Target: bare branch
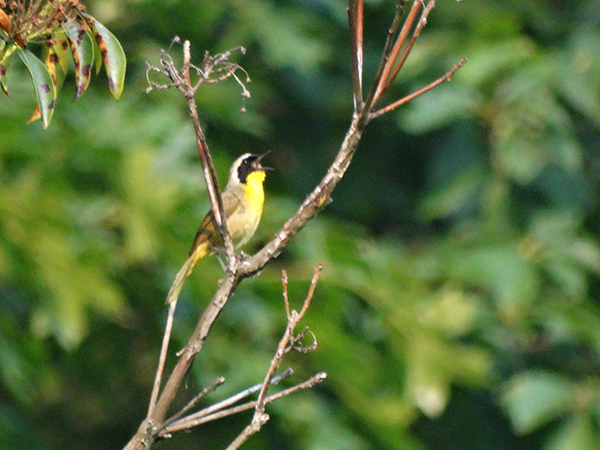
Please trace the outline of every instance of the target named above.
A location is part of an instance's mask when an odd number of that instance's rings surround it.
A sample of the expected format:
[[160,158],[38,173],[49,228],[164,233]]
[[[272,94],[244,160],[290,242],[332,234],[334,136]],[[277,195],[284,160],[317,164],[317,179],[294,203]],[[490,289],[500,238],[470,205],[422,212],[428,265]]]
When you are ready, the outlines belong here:
[[[186,82],[186,98],[193,122],[197,140],[200,159],[203,170],[211,205],[219,231],[223,240],[228,268],[232,272],[234,271],[235,257],[232,240],[227,227],[222,198],[217,176],[207,142],[199,120],[194,96],[196,91],[192,88],[189,72],[189,66],[191,57],[190,48],[190,42],[186,40],[183,46],[184,57],[183,70]],[[222,60],[225,56],[221,54],[219,60]]]
[[444,75],[433,82],[413,93],[381,109],[377,111],[370,114],[370,118],[373,119],[378,117],[386,113],[419,96],[441,84],[446,81],[450,81],[453,74],[467,62],[467,58],[463,58],[463,59]]
[[293,346],[287,347],[290,340],[294,341],[294,329],[305,313],[309,305],[312,298],[322,270],[322,263],[319,263],[314,276],[307,296],[300,314],[293,310],[290,313],[287,295],[287,276],[284,272],[282,279],[282,283],[285,291],[284,300],[286,304],[286,313],[288,321],[285,333],[279,343],[278,348],[272,360],[261,390],[258,397],[258,405],[255,417],[256,420],[264,411],[264,399],[272,378],[274,374],[278,369],[282,361],[284,355],[290,351]]
[[396,66],[386,85],[383,90],[382,95],[384,94],[387,89],[391,84],[396,77],[403,66],[416,40],[420,35],[422,28],[426,25],[428,16],[431,11],[435,6],[435,2],[432,0],[425,7],[421,15],[421,17],[405,50],[402,56]]
[[398,0],[396,7],[396,12],[390,28],[388,30],[388,34],[382,54],[381,61],[371,89],[368,97],[365,103],[365,107],[368,111],[372,108],[377,88],[381,80],[386,64],[389,59],[392,48],[394,37],[400,23],[400,19],[403,12],[403,7],[407,0]]
[[[196,426],[199,419],[213,414],[223,409],[236,403],[242,399],[247,397],[257,392],[261,389],[263,384],[259,383],[236,394],[222,401],[212,405],[197,412],[189,415],[170,424],[164,430],[168,433],[189,428]],[[284,379],[289,378],[293,373],[293,369],[289,368],[271,379],[271,385],[275,385]]]
[[[166,429],[164,433],[171,433],[196,426],[235,414],[255,408],[259,401],[255,400],[241,405],[217,412],[213,414],[207,415],[189,422],[182,426],[181,421],[176,422]],[[304,382],[290,388],[283,390],[264,399],[264,404],[269,404],[283,397],[294,393],[300,390],[310,388],[320,383],[326,379],[327,374],[323,372],[320,372]]]
[[160,428],[163,430],[167,427],[172,423],[179,419],[187,412],[195,406],[198,401],[209,393],[215,390],[225,382],[225,377],[219,376],[213,383],[198,394],[183,407],[179,412],[168,419],[163,424]]
[[[289,389],[269,397],[265,394],[284,354],[293,348],[302,351],[308,351],[316,346],[316,339],[307,348],[296,345],[311,330],[306,329],[295,337],[293,333],[294,328],[309,306],[320,271],[320,266],[316,271],[311,288],[300,313],[290,309],[287,293],[287,275],[283,273],[284,300],[288,325],[262,385],[258,399],[254,402],[196,417],[194,420],[180,419],[163,429],[164,418],[193,362],[196,354],[201,350],[216,319],[243,279],[256,274],[281,253],[291,239],[324,207],[331,201],[330,196],[350,165],[364,131],[370,121],[446,81],[465,63],[464,59],[445,75],[422,89],[373,113],[373,107],[400,71],[426,21],[427,15],[435,5],[435,1],[414,0],[410,15],[400,33],[396,36],[405,0],[398,0],[395,15],[389,30],[380,65],[366,101],[362,103],[363,0],[350,0],[349,15],[355,108],[349,128],[337,154],[323,178],[301,205],[294,216],[287,221],[270,242],[255,255],[238,261],[235,257],[226,225],[221,196],[210,154],[198,117],[193,94],[203,78],[206,83],[217,82],[232,76],[243,88],[242,97],[249,96],[242,82],[235,74],[238,65],[227,65],[228,52],[212,57],[206,53],[201,69],[190,64],[189,42],[184,42],[184,63],[181,72],[176,69],[170,56],[163,52],[160,62],[165,70],[148,67],[147,78],[152,71],[168,74],[171,84],[160,85],[149,80],[151,88],[175,87],[185,95],[193,119],[201,160],[213,211],[225,244],[227,256],[226,277],[220,281],[218,288],[205,310],[158,398],[153,393],[154,408],[150,404],[148,416],[128,445],[127,449],[141,449],[150,447],[160,429],[162,435],[255,407],[254,420],[230,447],[234,449],[260,428],[268,417],[264,412],[265,404],[294,391]],[[189,259],[175,279],[182,284],[192,268]],[[291,389],[310,387],[325,378],[325,374],[319,374],[310,380]],[[421,6],[423,11],[410,40],[401,52]],[[191,87],[190,68],[196,71],[199,78],[196,86]],[[181,286],[174,285],[174,297],[178,296]],[[163,348],[168,340],[163,338]],[[157,383],[160,387],[160,376]]]
[[364,105],[363,100],[362,87],[363,65],[363,36],[364,14],[364,7],[363,0],[350,0],[348,9],[350,33],[350,41],[352,61],[352,71],[354,94],[354,107],[356,111],[361,111]]
[[[245,70],[236,63],[229,61],[232,52],[239,51],[244,55],[245,49],[240,47],[212,56],[207,51],[204,55],[202,69],[191,63],[190,41],[184,41],[183,46],[183,64],[181,70],[177,69],[169,53],[162,51],[160,61],[164,71],[147,64],[147,78],[150,85],[149,91],[154,87],[159,88],[176,87],[186,98],[194,126],[199,153],[211,205],[215,220],[223,241],[227,262],[227,272],[234,273],[237,262],[231,238],[228,231],[218,180],[212,159],[205,136],[199,121],[194,96],[201,85],[205,83],[217,83],[233,77],[242,88],[242,96],[243,100],[250,97],[250,93],[245,86],[244,82],[236,75],[236,71],[241,70],[246,76],[246,83],[251,82],[250,78]],[[178,295],[185,280],[193,269],[194,263],[191,256],[178,274],[169,294],[167,303],[171,303]],[[168,77],[173,83],[162,85],[149,80],[149,71],[156,71]],[[199,79],[193,86],[191,80],[190,69],[194,70]],[[180,43],[180,39],[176,37],[171,44]],[[246,108],[243,102],[242,111]]]
[[[284,287],[284,301],[286,305],[286,314],[288,319],[288,323],[284,335],[280,341],[275,355],[272,360],[255,405],[255,412],[251,422],[230,445],[228,449],[233,450],[237,449],[253,434],[259,431],[262,427],[269,419],[269,415],[265,413],[265,402],[267,390],[271,384],[271,380],[275,372],[279,367],[285,354],[295,347],[294,343],[301,339],[309,328],[307,328],[301,333],[298,338],[294,338],[294,329],[305,313],[309,305],[311,300],[322,269],[322,264],[320,263],[316,270],[307,296],[300,314],[294,310],[290,311],[287,295],[287,276],[284,271],[282,278],[282,283]],[[315,344],[310,348],[316,348]]]
[[312,279],[308,294],[303,305],[303,307],[299,315],[299,320],[303,317],[307,310],[313,297],[315,289],[322,272],[323,264],[319,263],[316,269]]
[[391,50],[389,55],[383,64],[383,70],[381,77],[378,81],[372,104],[375,105],[379,100],[393,79],[392,76],[390,80],[390,73],[397,60],[400,51],[412,26],[418,12],[422,4],[420,0],[415,0],[399,34],[394,45]]
[[289,301],[288,294],[288,281],[287,272],[284,270],[282,270],[282,289],[285,308],[286,316],[288,320],[289,321],[291,317]]
[[172,330],[173,320],[177,302],[177,297],[175,300],[169,304],[168,316],[162,343],[158,367],[156,374],[148,410],[147,417],[148,419],[152,416],[159,392],[167,354],[168,350],[168,347]]

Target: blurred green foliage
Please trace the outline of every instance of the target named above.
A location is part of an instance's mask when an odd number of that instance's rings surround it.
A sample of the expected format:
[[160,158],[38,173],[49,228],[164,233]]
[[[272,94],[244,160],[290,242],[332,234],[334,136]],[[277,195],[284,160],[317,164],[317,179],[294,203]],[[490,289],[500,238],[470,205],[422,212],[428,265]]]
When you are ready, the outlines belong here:
[[[335,202],[301,232],[286,251],[256,279],[246,281],[223,312],[190,376],[187,397],[222,374],[228,382],[205,401],[215,401],[262,380],[285,324],[279,269],[288,270],[291,298],[299,308],[317,262],[324,262],[323,276],[306,319],[319,341],[316,353],[291,355],[286,363],[297,372],[288,385],[323,370],[330,376],[322,386],[281,400],[267,408],[273,419],[245,447],[304,449],[594,449],[600,437],[600,270],[598,169],[600,165],[600,7],[594,0],[525,2],[490,0],[456,2],[441,0],[436,7],[398,83],[387,93],[389,101],[429,83],[465,56],[470,60],[448,83],[371,124],[348,173],[333,196]],[[174,35],[191,40],[194,58],[242,45],[249,51],[238,59],[252,77],[246,114],[240,115],[240,88],[233,82],[198,92],[199,109],[222,181],[232,160],[242,152],[272,150],[264,217],[249,253],[271,238],[324,173],[345,134],[352,107],[345,4],[342,0],[182,2],[96,0],[88,2],[89,11],[115,33],[128,56],[129,73],[122,99],[115,103],[101,83],[92,82],[87,95],[73,105],[66,100],[73,80],[68,77],[51,128],[22,125],[36,103],[23,72],[9,74],[13,97],[0,100],[0,445],[7,448],[116,448],[125,444],[145,415],[165,318],[164,297],[185,256],[199,221],[208,208],[191,128],[182,98],[169,90],[145,94],[145,60],[157,65],[160,48],[167,48]],[[205,259],[185,286],[176,320],[174,350],[185,343],[222,272],[215,258]],[[249,420],[248,414],[211,424],[158,445],[167,448],[224,448]],[[394,7],[391,1],[369,1],[366,10],[366,82],[372,77]]]

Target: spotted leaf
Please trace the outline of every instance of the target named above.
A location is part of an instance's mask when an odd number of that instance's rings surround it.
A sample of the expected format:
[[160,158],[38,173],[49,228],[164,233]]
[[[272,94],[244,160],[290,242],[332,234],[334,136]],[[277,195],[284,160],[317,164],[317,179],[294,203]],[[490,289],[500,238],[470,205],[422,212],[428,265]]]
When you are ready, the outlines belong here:
[[69,58],[69,41],[65,35],[61,33],[60,35],[53,35],[54,43],[50,45],[44,45],[42,53],[42,59],[54,82],[57,94],[61,89],[68,70]]
[[[61,36],[53,36],[55,40],[54,44],[46,45],[43,47],[42,54],[42,59],[52,78],[55,88],[55,101],[62,87],[67,73],[68,67],[69,43],[67,38],[63,35]],[[41,114],[38,106],[32,116],[27,122],[27,124],[31,123],[41,118]]]
[[43,127],[45,130],[48,126],[53,114],[55,105],[55,88],[52,78],[45,65],[32,53],[26,49],[18,49],[17,53],[27,68],[31,76],[38,103]]
[[91,16],[84,14],[85,19],[89,24],[94,34],[95,43],[104,63],[108,78],[109,87],[114,97],[118,100],[123,90],[126,68],[126,57],[120,43],[114,35],[103,25]]
[[91,76],[91,71],[94,60],[93,40],[88,31],[77,20],[67,19],[62,25],[64,31],[68,38],[75,67],[76,83],[76,92],[74,100],[78,99],[83,95],[89,84]]
[[0,64],[0,86],[5,94],[10,97],[10,96],[7,85],[7,68],[6,64]]

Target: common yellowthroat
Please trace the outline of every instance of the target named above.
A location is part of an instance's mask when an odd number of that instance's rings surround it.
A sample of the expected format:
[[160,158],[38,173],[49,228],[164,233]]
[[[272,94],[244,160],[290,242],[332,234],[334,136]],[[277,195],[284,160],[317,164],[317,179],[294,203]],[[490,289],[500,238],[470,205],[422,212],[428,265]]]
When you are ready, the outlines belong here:
[[[232,164],[226,186],[222,194],[223,205],[228,228],[234,247],[240,247],[251,239],[257,228],[262,214],[264,199],[263,183],[266,176],[265,171],[272,168],[262,166],[260,160],[270,152],[260,155],[247,153],[241,156]],[[190,275],[198,261],[211,252],[222,250],[224,245],[215,220],[212,209],[205,216],[195,237],[188,259],[176,276],[175,281],[169,292],[167,299],[168,305],[178,297],[186,278]]]

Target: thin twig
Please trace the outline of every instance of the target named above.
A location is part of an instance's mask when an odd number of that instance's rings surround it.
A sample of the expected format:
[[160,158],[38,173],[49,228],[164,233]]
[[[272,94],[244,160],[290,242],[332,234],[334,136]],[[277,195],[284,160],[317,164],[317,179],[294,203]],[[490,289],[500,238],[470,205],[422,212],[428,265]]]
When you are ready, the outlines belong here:
[[148,410],[147,418],[151,417],[154,411],[159,392],[166,359],[173,323],[175,308],[176,310],[177,299],[169,304],[169,310],[162,343],[158,366],[156,374]]
[[386,64],[389,59],[393,44],[394,37],[400,23],[400,19],[403,13],[403,7],[407,0],[398,0],[396,7],[396,12],[390,28],[388,30],[388,34],[384,48],[382,53],[382,57],[373,84],[366,101],[365,102],[365,107],[368,111],[371,109],[374,103],[375,94],[382,77]]
[[373,119],[378,117],[386,113],[419,96],[441,84],[446,81],[450,81],[453,74],[468,61],[464,58],[444,75],[433,82],[413,93],[381,109],[370,114],[370,118]]
[[[212,421],[255,408],[258,403],[257,399],[244,404],[201,417],[192,421],[187,421],[183,424],[183,420],[174,423],[163,432],[167,433],[171,433],[185,429],[187,429]],[[264,399],[264,403],[267,404],[271,403],[283,397],[298,391],[298,390],[310,388],[326,379],[327,374],[323,372],[320,372],[304,382],[290,388],[283,390]]]
[[[295,310],[290,311],[287,293],[287,274],[283,271],[282,276],[282,280],[284,295],[284,300],[288,322],[285,333],[280,341],[276,352],[272,360],[258,397],[255,404],[255,411],[251,422],[236,438],[227,449],[234,450],[238,448],[252,435],[258,432],[269,419],[269,415],[265,413],[265,402],[267,390],[271,384],[271,380],[275,372],[279,367],[285,354],[295,348],[295,343],[303,338],[304,334],[309,330],[307,326],[298,337],[294,337],[294,331],[297,324],[301,320],[308,308],[314,293],[315,288],[322,270],[322,265],[320,262],[314,275],[309,292],[303,304],[303,307],[300,313]],[[312,346],[306,348],[316,348],[316,339]]]
[[323,264],[319,263],[316,269],[312,279],[308,294],[303,305],[303,307],[299,315],[299,320],[303,317],[307,310],[313,297],[315,289],[322,272]]
[[407,17],[402,27],[394,45],[391,50],[389,56],[385,61],[382,75],[378,82],[377,88],[374,95],[373,102],[373,106],[377,103],[393,79],[389,75],[393,67],[397,60],[400,51],[406,39],[421,6],[422,5],[421,0],[415,0]]
[[[259,383],[236,394],[222,401],[182,418],[171,423],[165,428],[168,428],[167,432],[173,431],[172,428],[176,426],[180,429],[186,428],[185,424],[194,423],[201,418],[212,414],[236,403],[242,399],[247,397],[259,391],[262,387],[262,383]],[[271,385],[276,385],[281,381],[292,376],[294,369],[288,368],[280,374],[274,377],[271,381]],[[192,427],[195,425],[191,425],[188,427]]]
[[213,211],[216,223],[223,240],[227,262],[227,267],[230,272],[234,272],[236,260],[232,240],[227,227],[222,198],[217,176],[207,142],[199,120],[194,96],[195,92],[192,86],[189,71],[191,55],[190,50],[190,42],[186,40],[183,46],[184,60],[183,67],[183,71],[186,83],[186,97],[193,122],[198,146],[199,154],[207,186],[211,207]]
[[350,0],[348,9],[350,33],[350,42],[352,61],[352,73],[354,94],[353,94],[355,110],[360,112],[364,106],[362,94],[363,58],[363,37],[364,15],[364,7],[363,0]]
[[270,385],[270,381],[276,371],[279,367],[285,354],[291,350],[287,348],[289,341],[294,339],[294,330],[299,321],[302,319],[310,304],[323,267],[322,263],[319,263],[312,280],[308,294],[303,304],[303,308],[299,314],[293,309],[290,313],[289,303],[287,295],[287,274],[283,270],[282,277],[282,284],[284,287],[284,301],[286,305],[286,313],[288,321],[285,333],[279,343],[278,348],[272,360],[261,390],[258,397],[258,402],[257,415],[262,414],[264,407],[263,401],[266,396],[266,393]]
[[285,308],[286,316],[289,320],[290,314],[291,316],[288,294],[288,278],[286,270],[282,270],[282,289]]
[[174,422],[179,419],[187,412],[195,406],[198,401],[209,393],[215,390],[225,382],[225,377],[219,376],[213,383],[204,389],[191,400],[177,413],[165,421],[161,428],[164,429]]
[[[222,280],[212,299],[206,308],[157,401],[152,416],[143,421],[136,434],[127,445],[126,449],[142,449],[149,448],[157,437],[156,431],[163,422],[164,418],[193,362],[195,356],[202,348],[215,321],[225,305],[243,279],[255,275],[282,252],[289,242],[330,200],[330,196],[350,165],[364,131],[371,120],[393,109],[449,79],[456,70],[465,63],[465,59],[444,76],[417,92],[375,112],[371,112],[374,102],[375,94],[382,79],[390,81],[390,77],[381,77],[389,62],[405,0],[398,0],[395,15],[389,30],[381,61],[373,85],[361,110],[355,102],[355,110],[345,137],[336,156],[325,175],[300,206],[294,216],[287,221],[270,242],[263,247],[256,255],[243,260],[232,270],[228,270],[227,277]],[[261,406],[290,393],[286,390],[274,395],[243,405],[198,418],[196,424],[202,423],[244,410]],[[359,29],[358,9],[356,9],[356,18],[349,17],[351,24],[354,19],[355,36],[351,37],[356,47],[352,57],[357,70],[361,60],[359,52],[358,37],[363,34]],[[184,93],[196,120],[195,105],[182,87],[183,79],[175,69],[171,77],[172,85]],[[185,419],[181,419],[172,424],[162,434],[186,428],[193,425],[183,423]],[[208,189],[215,216],[221,212],[215,205],[215,200]],[[326,374],[319,374],[322,378],[312,383],[308,386],[298,385],[297,388],[309,387],[323,379]],[[398,62],[402,65],[408,54],[406,50]],[[286,313],[292,316],[299,315],[294,311],[289,311],[289,303]],[[162,66],[167,68],[169,62],[166,56]],[[210,174],[205,170],[205,176],[209,185]],[[360,84],[355,82],[355,94]],[[412,38],[408,45],[410,50],[413,42]],[[201,129],[198,124],[194,123],[195,129]],[[151,83],[152,87],[160,87],[155,83]],[[394,70],[392,79],[398,73]],[[362,70],[354,73],[362,75]],[[202,133],[200,141],[205,140]],[[239,440],[247,439],[247,435]],[[206,75],[201,71],[200,76]]]
[[424,7],[423,11],[411,38],[407,45],[403,54],[396,66],[393,73],[389,76],[389,81],[384,87],[383,91],[381,95],[383,95],[396,77],[403,66],[411,51],[413,46],[417,39],[420,35],[421,31],[426,24],[428,15],[435,6],[435,0],[430,0],[426,6]]

